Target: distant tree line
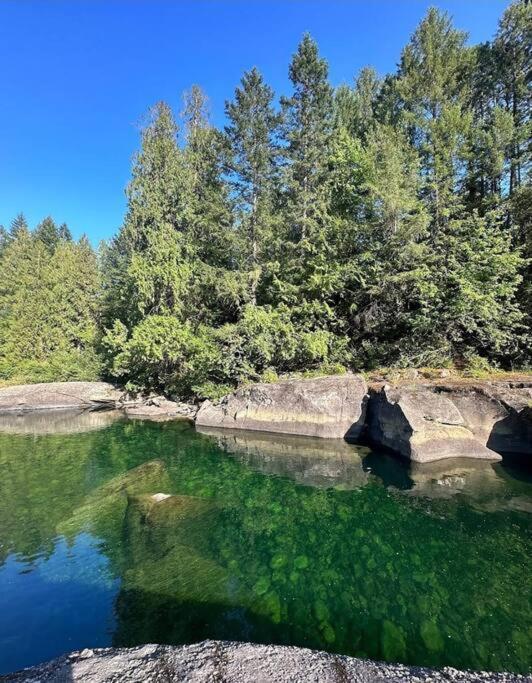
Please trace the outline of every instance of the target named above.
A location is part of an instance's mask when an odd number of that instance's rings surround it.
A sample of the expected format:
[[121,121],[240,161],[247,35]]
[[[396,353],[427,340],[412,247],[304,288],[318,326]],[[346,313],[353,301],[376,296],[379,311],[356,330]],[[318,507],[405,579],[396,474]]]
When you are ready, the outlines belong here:
[[20,215],[2,235],[0,265],[0,379],[110,376],[135,388],[162,389],[184,396],[214,396],[242,381],[274,378],[280,373],[304,370],[336,371],[390,366],[525,367],[530,364],[532,223],[530,104],[532,4],[519,0],[505,10],[493,41],[470,47],[445,13],[431,7],[403,51],[397,71],[382,78],[370,67],[361,70],[354,84],[330,87],[327,64],[311,37],[305,34],[288,68],[293,91],[278,102],[256,67],[245,74],[226,107],[227,126],[220,131],[209,122],[207,95],[196,85],[185,94],[180,131],[169,105],[159,101],[149,112],[127,191],[128,209],[120,233],[95,254],[86,239],[73,243],[67,227],[46,219],[31,233]]

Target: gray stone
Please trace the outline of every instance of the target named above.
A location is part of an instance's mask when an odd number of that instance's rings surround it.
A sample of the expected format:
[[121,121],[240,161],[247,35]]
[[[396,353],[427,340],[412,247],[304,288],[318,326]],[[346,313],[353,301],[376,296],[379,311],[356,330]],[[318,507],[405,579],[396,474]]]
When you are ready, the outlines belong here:
[[500,455],[488,448],[478,440],[467,426],[461,413],[447,395],[433,392],[430,388],[416,385],[412,386],[392,387],[386,385],[378,392],[373,392],[370,400],[368,426],[368,436],[373,443],[387,447],[416,462],[429,462],[446,458],[459,458],[463,457],[493,460],[501,460]]
[[78,408],[90,409],[107,407],[114,408],[122,396],[123,392],[111,384],[104,382],[54,382],[11,386],[0,389],[0,413],[7,412]]
[[364,425],[367,394],[366,381],[359,375],[347,374],[343,375],[299,380],[285,380],[270,384],[262,383],[242,388],[227,396],[218,405],[206,400],[198,411],[196,422],[197,426],[254,430],[328,438],[359,437]]
[[154,397],[140,398],[134,401],[127,401],[122,404],[126,415],[131,418],[150,419],[150,420],[161,421],[179,418],[186,418],[193,419],[196,412],[195,406],[189,404],[173,401],[159,396]]
[[531,679],[517,674],[461,671],[448,667],[439,670],[398,664],[390,664],[325,653],[302,648],[217,641],[204,641],[196,644],[176,647],[164,645],[149,645],[128,649],[88,649],[0,678],[4,683],[48,683],[52,682],[93,683],[114,683],[120,681],[135,683],[175,682],[200,683],[300,683],[369,683],[460,682],[476,683],[497,682],[515,683]]
[[532,383],[489,382],[462,385],[450,383],[434,387],[436,391],[449,398],[460,412],[466,426],[478,440],[489,448],[502,453],[512,453],[532,455]]

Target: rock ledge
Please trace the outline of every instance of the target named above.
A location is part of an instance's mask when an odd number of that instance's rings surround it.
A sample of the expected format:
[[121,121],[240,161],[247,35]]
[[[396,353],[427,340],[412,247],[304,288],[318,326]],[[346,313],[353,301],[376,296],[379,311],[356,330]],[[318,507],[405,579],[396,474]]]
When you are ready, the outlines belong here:
[[59,682],[108,683],[122,681],[134,682],[247,683],[316,683],[425,682],[463,682],[474,683],[531,681],[528,677],[506,673],[468,672],[447,667],[440,670],[396,664],[390,664],[325,653],[301,648],[220,641],[204,641],[198,644],[177,647],[161,645],[149,645],[128,649],[117,648],[85,650],[61,657],[48,663],[5,676],[0,676],[0,681],[14,683]]

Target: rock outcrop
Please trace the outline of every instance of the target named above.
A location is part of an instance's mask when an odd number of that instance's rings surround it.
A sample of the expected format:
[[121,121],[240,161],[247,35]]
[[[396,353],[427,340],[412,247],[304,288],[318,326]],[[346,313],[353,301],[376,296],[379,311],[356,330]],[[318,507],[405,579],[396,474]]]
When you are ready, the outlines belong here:
[[271,384],[261,383],[242,388],[227,396],[218,405],[207,401],[201,406],[196,418],[196,424],[201,427],[210,427],[254,430],[328,438],[358,438],[364,428],[367,393],[367,387],[364,379],[359,375],[348,374],[300,380],[290,379]]
[[183,681],[198,683],[248,683],[253,680],[259,683],[349,683],[412,682],[515,683],[531,679],[518,674],[461,671],[448,667],[439,670],[373,661],[315,651],[303,648],[218,641],[204,641],[196,644],[176,647],[164,645],[148,645],[127,649],[112,648],[83,650],[7,676],[0,676],[0,682],[19,683],[68,681],[74,683],[112,683],[123,680],[132,683]]
[[125,390],[105,382],[55,382],[12,386],[0,388],[0,415],[13,415],[38,411],[62,411],[73,410],[86,411],[120,409],[129,417],[156,420],[164,420],[182,417],[193,419],[196,412],[196,406],[189,404],[170,400],[162,396],[129,396]]
[[462,415],[465,425],[479,441],[491,449],[503,453],[516,453],[532,455],[532,382],[479,382],[470,384],[450,383],[435,385],[433,390],[450,399]]
[[23,385],[18,385],[0,388],[0,413],[9,412],[16,412],[81,408],[85,409],[114,408],[124,392],[107,382],[54,382]]
[[372,394],[368,414],[368,436],[372,443],[387,447],[416,462],[429,462],[446,458],[458,458],[465,457],[481,459],[500,460],[501,456],[481,443],[467,426],[466,421],[456,406],[446,394],[432,392],[431,388],[420,386],[391,387],[386,385],[379,391]]

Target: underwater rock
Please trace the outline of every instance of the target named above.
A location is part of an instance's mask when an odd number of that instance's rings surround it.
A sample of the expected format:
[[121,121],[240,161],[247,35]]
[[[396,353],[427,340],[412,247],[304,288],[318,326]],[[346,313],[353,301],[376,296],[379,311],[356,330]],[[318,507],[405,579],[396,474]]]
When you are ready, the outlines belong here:
[[200,427],[217,427],[303,435],[324,438],[358,438],[364,426],[367,389],[363,376],[349,374],[311,379],[291,379],[269,384],[262,383],[244,387],[225,397],[217,405],[207,400],[203,403],[196,417],[196,424]]

